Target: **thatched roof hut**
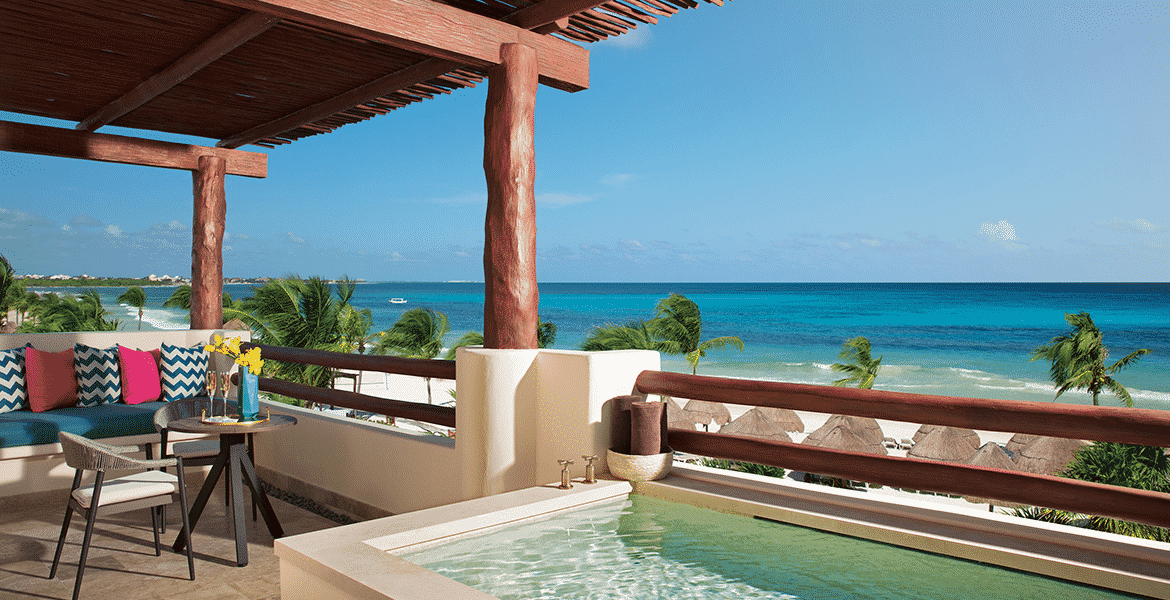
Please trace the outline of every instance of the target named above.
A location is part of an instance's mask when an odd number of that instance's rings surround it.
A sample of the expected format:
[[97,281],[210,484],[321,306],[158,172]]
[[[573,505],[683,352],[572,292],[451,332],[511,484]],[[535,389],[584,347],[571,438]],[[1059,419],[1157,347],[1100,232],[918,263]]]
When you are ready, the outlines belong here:
[[931,432],[941,427],[940,425],[924,424],[914,434],[911,439],[915,444]]
[[722,434],[729,434],[760,438],[777,441],[792,442],[791,438],[786,433],[782,423],[772,420],[762,408],[757,407],[748,411],[733,421],[725,425],[718,432]]
[[980,438],[977,433],[970,429],[942,426],[933,429],[924,436],[917,440],[912,449],[907,453],[908,457],[949,462],[964,462],[974,455],[979,447]]
[[1062,438],[1040,436],[1030,442],[1019,450],[1013,459],[1019,470],[1034,473],[1055,475],[1062,471],[1074,458],[1077,451],[1088,445],[1087,441]]

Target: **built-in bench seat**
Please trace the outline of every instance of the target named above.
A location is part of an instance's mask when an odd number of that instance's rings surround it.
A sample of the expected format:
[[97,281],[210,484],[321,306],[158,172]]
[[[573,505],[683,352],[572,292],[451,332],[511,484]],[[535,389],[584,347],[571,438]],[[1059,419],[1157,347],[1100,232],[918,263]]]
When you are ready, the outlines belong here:
[[[26,409],[0,414],[0,498],[70,488],[73,472],[65,464],[57,435],[58,431],[67,431],[114,445],[141,445],[158,442],[158,437],[153,425],[153,414],[162,404],[161,400],[132,405],[117,403],[91,407],[67,407],[36,413]],[[108,348],[120,344],[129,348],[148,350],[160,348],[162,343],[187,347],[208,343],[216,333],[251,340],[249,331],[217,330],[172,330],[143,332],[83,332],[0,335],[0,349],[18,348],[30,344],[39,351],[56,352],[71,349],[78,343],[98,348]],[[204,436],[172,433],[169,440],[176,441]],[[225,363],[220,368],[226,369],[232,360],[224,355]]]
[[154,434],[153,415],[164,403],[160,401],[131,405],[118,403],[92,407],[71,407],[36,413],[26,410],[0,413],[0,448],[58,443],[58,432],[65,431],[93,439],[149,434]]

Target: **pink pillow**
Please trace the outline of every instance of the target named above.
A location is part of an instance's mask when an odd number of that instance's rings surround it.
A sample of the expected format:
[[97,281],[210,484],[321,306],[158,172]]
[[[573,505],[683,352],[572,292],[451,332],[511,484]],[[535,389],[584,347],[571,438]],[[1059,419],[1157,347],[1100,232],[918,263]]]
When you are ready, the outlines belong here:
[[73,361],[73,348],[56,353],[43,352],[29,346],[25,352],[28,401],[32,412],[43,412],[57,408],[74,406],[77,402],[77,384]]
[[151,352],[134,350],[118,345],[119,361],[121,369],[123,401],[127,404],[136,404],[160,399],[161,395],[161,387],[160,376],[156,360]]

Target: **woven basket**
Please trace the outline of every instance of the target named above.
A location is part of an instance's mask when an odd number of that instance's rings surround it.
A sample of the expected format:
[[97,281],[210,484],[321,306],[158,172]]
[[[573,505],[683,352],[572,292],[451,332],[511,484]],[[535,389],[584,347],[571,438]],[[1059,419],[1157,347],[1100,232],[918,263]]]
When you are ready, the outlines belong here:
[[647,481],[660,479],[665,477],[670,473],[673,460],[673,451],[652,455],[629,455],[607,450],[607,465],[610,473],[617,478],[630,481]]

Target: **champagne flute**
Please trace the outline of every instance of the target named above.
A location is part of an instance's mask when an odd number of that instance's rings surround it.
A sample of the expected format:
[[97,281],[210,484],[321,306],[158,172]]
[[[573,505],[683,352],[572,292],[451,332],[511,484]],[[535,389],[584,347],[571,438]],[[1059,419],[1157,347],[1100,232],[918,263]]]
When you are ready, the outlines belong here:
[[229,421],[228,397],[227,399],[231,384],[230,371],[224,370],[219,375],[221,388],[222,390],[223,414],[224,421]]
[[212,369],[208,369],[206,373],[205,387],[208,393],[210,409],[211,411],[210,420],[214,420],[214,400],[215,394],[218,384],[218,372]]

